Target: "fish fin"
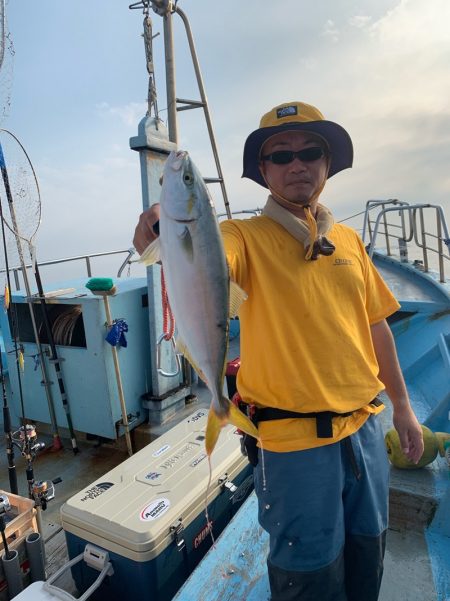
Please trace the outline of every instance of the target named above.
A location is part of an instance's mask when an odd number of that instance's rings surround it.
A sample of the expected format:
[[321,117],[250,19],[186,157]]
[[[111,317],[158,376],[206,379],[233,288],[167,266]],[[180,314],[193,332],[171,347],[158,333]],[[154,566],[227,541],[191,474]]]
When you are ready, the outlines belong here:
[[219,418],[215,411],[211,408],[209,411],[206,430],[205,435],[205,445],[206,451],[208,456],[210,456],[217,442],[220,432],[221,428],[226,424],[226,420]]
[[253,437],[258,439],[259,435],[258,431],[256,427],[250,419],[233,403],[228,399],[224,397],[228,402],[230,406],[230,410],[228,420],[233,425],[247,434]]
[[175,344],[176,352],[183,355],[187,360],[196,372],[201,379],[207,384],[207,379],[203,372],[198,366],[194,360],[193,360],[189,350],[186,344],[182,338],[178,337]]
[[160,242],[158,238],[152,242],[147,247],[143,252],[139,260],[139,262],[147,266],[154,264],[160,261],[161,259],[160,246]]
[[192,237],[190,231],[185,225],[182,230],[179,234],[179,238],[181,239],[181,246],[187,259],[192,264],[194,260],[194,251]]
[[229,317],[231,318],[237,315],[242,304],[248,297],[247,293],[235,282],[232,280],[230,280],[229,306]]

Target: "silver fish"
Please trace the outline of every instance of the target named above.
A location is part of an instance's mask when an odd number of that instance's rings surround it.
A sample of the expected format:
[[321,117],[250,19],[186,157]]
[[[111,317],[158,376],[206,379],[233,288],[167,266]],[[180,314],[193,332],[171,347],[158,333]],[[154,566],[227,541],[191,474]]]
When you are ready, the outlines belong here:
[[186,151],[170,153],[164,168],[160,205],[159,238],[150,245],[141,256],[141,261],[147,265],[162,260],[169,302],[175,319],[178,334],[177,345],[200,376],[206,383],[212,395],[211,405],[208,417],[205,440],[206,452],[210,455],[217,441],[221,427],[229,423],[254,437],[258,437],[256,426],[222,393],[226,367],[230,314],[236,314],[239,305],[246,297],[245,293],[230,280],[220,231],[213,203],[202,177]]

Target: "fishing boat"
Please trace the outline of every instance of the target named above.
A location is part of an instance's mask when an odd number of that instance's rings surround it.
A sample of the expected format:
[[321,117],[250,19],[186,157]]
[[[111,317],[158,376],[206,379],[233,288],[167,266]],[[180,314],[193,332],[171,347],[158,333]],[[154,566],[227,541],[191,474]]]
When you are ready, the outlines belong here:
[[[75,278],[45,282],[41,290],[31,281],[28,289],[22,277],[33,270],[33,264],[11,265],[11,301],[20,323],[17,330],[6,313],[0,320],[4,341],[4,381],[15,430],[19,494],[32,497],[47,553],[46,572],[51,581],[45,592],[38,581],[19,594],[35,599],[53,597],[55,584],[75,595],[81,593],[97,599],[132,596],[146,590],[151,601],[269,600],[265,561],[269,539],[257,522],[256,498],[251,492],[251,471],[240,451],[239,436],[229,427],[217,452],[210,503],[214,502],[213,535],[218,538],[213,548],[210,525],[204,515],[204,498],[209,474],[200,445],[210,396],[187,363],[177,358],[168,331],[162,303],[162,287],[159,266],[149,268],[146,278],[123,278],[126,267],[135,261],[133,248],[67,257],[46,264],[77,263],[86,267]],[[443,209],[439,206],[394,200],[368,201],[361,230],[369,254],[402,306],[389,320],[415,413],[433,431],[450,433],[450,283],[448,272],[450,239]],[[217,174],[204,180],[220,187],[225,207],[224,219],[232,216],[211,121],[209,109],[189,21],[180,7],[164,0],[150,2],[143,0],[129,7],[143,10],[146,63],[149,79],[148,111],[129,144],[140,158],[143,209],[159,197],[159,180],[167,154],[178,145],[176,110],[199,109],[205,117]],[[450,458],[439,455],[420,471],[392,468],[390,529],[381,601],[445,601],[450,596]],[[199,91],[199,101],[176,98],[172,29],[174,15],[184,24]],[[166,50],[168,129],[158,117],[156,99],[150,9],[163,18]],[[103,254],[118,260],[110,294],[94,294],[85,286],[95,274],[94,261]],[[230,331],[228,392],[232,395],[239,354],[239,320],[233,320]],[[176,498],[157,492],[165,472],[177,474],[169,481]],[[104,342],[113,328],[127,339],[127,347]],[[56,360],[44,324],[47,311],[57,352]],[[16,342],[21,348],[26,362],[22,376],[17,368]],[[382,414],[386,431],[392,428],[389,399]],[[60,363],[66,402],[57,386],[56,361]],[[0,489],[13,492],[6,472],[0,476]],[[259,212],[256,208],[233,216],[244,219]],[[136,514],[139,528],[127,525],[130,514]],[[27,422],[36,426],[28,435],[19,428]],[[20,388],[25,398],[25,411],[21,406]],[[94,568],[81,555],[86,551]],[[66,569],[68,559],[79,562]],[[194,465],[196,478],[189,476]],[[52,579],[64,569],[57,582]],[[97,582],[98,590],[88,588]]]

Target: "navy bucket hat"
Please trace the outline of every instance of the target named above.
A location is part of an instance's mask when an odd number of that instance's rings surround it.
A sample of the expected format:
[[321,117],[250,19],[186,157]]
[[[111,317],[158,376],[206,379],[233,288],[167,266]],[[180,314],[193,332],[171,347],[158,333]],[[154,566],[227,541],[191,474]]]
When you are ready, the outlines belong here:
[[350,136],[344,128],[335,122],[326,120],[320,111],[312,105],[300,102],[292,102],[278,105],[272,109],[261,118],[260,127],[249,135],[244,145],[243,166],[243,172],[242,177],[246,177],[267,188],[267,185],[262,176],[259,168],[261,148],[269,138],[279,133],[287,131],[304,131],[317,135],[326,141],[330,155],[330,165],[327,178],[353,165],[353,146]]

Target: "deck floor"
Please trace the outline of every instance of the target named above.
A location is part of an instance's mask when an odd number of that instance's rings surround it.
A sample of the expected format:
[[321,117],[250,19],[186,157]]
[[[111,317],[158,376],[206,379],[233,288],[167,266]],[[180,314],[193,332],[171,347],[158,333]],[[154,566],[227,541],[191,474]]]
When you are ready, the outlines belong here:
[[[269,586],[265,563],[268,547],[268,537],[257,523],[257,503],[255,495],[252,495],[218,540],[216,547],[211,549],[197,569],[175,597],[173,601],[239,601],[245,599],[249,601],[266,601],[270,599]],[[426,542],[423,533],[412,530],[397,531],[389,529],[388,534],[384,576],[379,601],[438,601],[434,587]]]

